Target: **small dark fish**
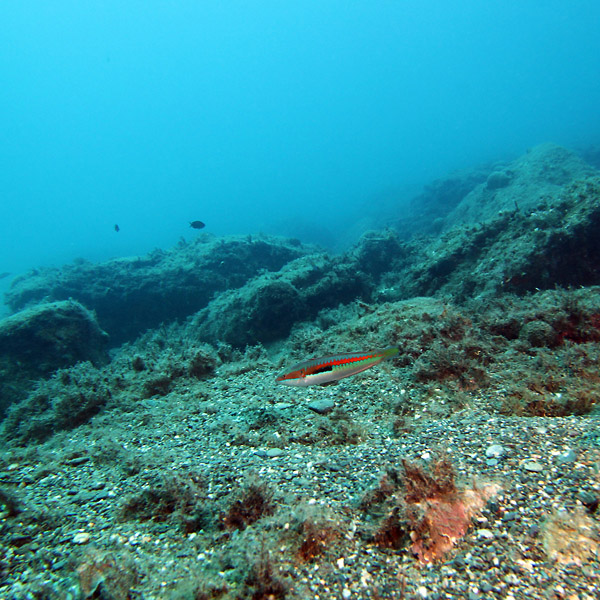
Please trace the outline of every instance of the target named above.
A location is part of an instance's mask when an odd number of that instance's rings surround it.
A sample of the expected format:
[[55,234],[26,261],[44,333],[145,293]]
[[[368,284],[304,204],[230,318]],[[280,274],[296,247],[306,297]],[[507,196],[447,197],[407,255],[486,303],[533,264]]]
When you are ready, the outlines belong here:
[[196,229],[202,229],[205,227],[205,223],[201,221],[198,220],[190,222],[190,227]]
[[3,272],[1,273],[0,274],[0,279],[3,279],[9,276],[10,274],[10,272]]
[[114,227],[115,232],[119,232],[120,230],[120,228],[118,224],[115,224]]

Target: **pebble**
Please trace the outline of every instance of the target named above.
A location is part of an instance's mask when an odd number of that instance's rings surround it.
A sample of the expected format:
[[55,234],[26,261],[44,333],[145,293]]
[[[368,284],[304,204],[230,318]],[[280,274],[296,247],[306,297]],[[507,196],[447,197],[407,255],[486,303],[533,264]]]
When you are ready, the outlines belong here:
[[74,535],[72,539],[73,543],[81,545],[84,544],[88,543],[90,539],[90,535],[88,533],[84,532],[79,532]]
[[[164,443],[176,440],[173,457],[183,477],[194,471],[210,484],[209,498],[216,505],[229,489],[229,477],[211,477],[212,465],[243,473],[247,463],[253,472],[259,465],[261,474],[288,505],[311,498],[299,514],[330,515],[336,519],[363,519],[350,502],[362,497],[387,474],[387,480],[395,485],[395,473],[386,466],[397,464],[405,454],[410,460],[432,457],[430,449],[443,434],[451,445],[453,458],[463,471],[462,478],[477,477],[486,461],[494,461],[506,469],[505,486],[474,521],[474,533],[456,542],[456,548],[439,563],[422,568],[408,551],[400,558],[361,545],[365,529],[375,528],[385,516],[386,503],[366,514],[370,524],[350,529],[339,549],[349,556],[337,554],[327,558],[337,569],[290,566],[290,581],[299,581],[306,575],[307,597],[358,599],[381,584],[380,590],[398,590],[398,570],[406,577],[407,595],[416,600],[441,600],[452,597],[467,600],[536,598],[536,584],[541,595],[551,594],[554,585],[563,581],[566,600],[572,595],[565,581],[576,591],[595,584],[598,562],[590,560],[589,573],[567,569],[542,559],[543,541],[539,524],[549,508],[576,500],[588,505],[600,492],[594,489],[596,475],[585,454],[574,443],[576,469],[559,465],[559,455],[567,454],[569,445],[552,425],[548,441],[531,436],[531,426],[520,421],[499,419],[497,428],[490,427],[487,439],[475,436],[487,422],[484,417],[459,422],[451,419],[440,427],[405,433],[401,438],[392,437],[385,421],[380,429],[373,412],[367,421],[373,428],[364,445],[331,447],[327,444],[299,445],[282,433],[276,448],[265,442],[272,431],[267,428],[258,448],[229,445],[230,434],[222,439],[192,435],[184,447],[178,420],[164,427]],[[136,518],[115,524],[112,511],[122,496],[134,493],[149,479],[143,474],[124,477],[109,464],[95,462],[52,478],[43,486],[32,486],[22,492],[34,506],[47,504],[50,510],[59,509],[63,523],[57,537],[32,528],[31,541],[23,540],[22,555],[10,562],[10,575],[28,581],[42,551],[50,556],[42,577],[61,581],[70,576],[74,564],[65,556],[79,544],[82,552],[103,539],[129,546],[133,560],[143,562],[150,555],[167,567],[144,585],[144,597],[160,597],[159,585],[168,591],[174,577],[186,571],[191,557],[200,556],[208,569],[219,560],[218,549],[212,550],[209,533],[182,537],[177,522],[159,523],[160,529],[152,527],[151,543],[143,543],[143,538],[131,534],[140,528]],[[306,422],[322,419],[298,410],[297,402],[288,419],[297,419],[290,431],[303,433]],[[530,553],[524,569],[516,559],[525,546],[541,552]],[[139,440],[143,449],[156,442],[154,428]],[[0,582],[0,597],[27,597],[27,592],[13,594]],[[243,548],[246,542],[241,534],[227,542],[234,548]],[[294,555],[294,546],[281,546],[282,562]],[[539,461],[542,474],[528,472],[527,463]],[[94,502],[103,496],[116,498],[114,505]],[[75,599],[80,594],[61,589],[60,597]],[[131,446],[139,433],[134,431],[122,441]],[[24,464],[19,479],[36,466]],[[222,402],[218,410],[229,415],[228,403]],[[341,392],[336,403],[350,404]],[[282,428],[277,422],[268,424],[277,433]],[[581,422],[582,435],[590,428],[585,420]],[[63,465],[58,452],[52,464]],[[256,393],[250,405],[253,411],[255,399],[265,397]],[[276,408],[292,407],[289,403],[280,403]],[[589,600],[598,592],[590,587]],[[272,530],[279,544],[279,529]],[[306,407],[314,397],[301,403]],[[69,519],[64,518],[62,511],[68,511]],[[330,399],[323,404],[334,407]],[[502,440],[507,446],[493,443]]]
[[90,461],[90,458],[87,456],[82,456],[80,457],[75,457],[67,461],[66,461],[68,465],[73,466],[79,466],[86,463]]
[[492,531],[488,529],[482,528],[483,529],[478,529],[476,533],[478,539],[483,540],[487,540],[492,539],[495,537],[493,532]]
[[335,407],[335,402],[331,399],[320,399],[311,402],[307,405],[309,409],[319,414],[327,414],[332,411]]
[[270,448],[265,453],[266,457],[271,458],[275,458],[283,455],[284,451],[280,448]]
[[573,450],[569,449],[561,454],[557,457],[557,463],[562,464],[567,464],[575,462],[577,456],[575,452]]
[[[71,497],[73,502],[79,504],[86,504],[92,502],[96,502],[106,498],[106,493],[97,492],[97,491],[82,490]],[[70,492],[74,490],[69,490]]]
[[488,447],[486,451],[486,457],[491,458],[502,458],[506,453],[506,449],[502,446],[498,444],[495,444]]
[[295,407],[294,406],[294,404],[287,402],[279,402],[274,404],[274,408],[280,410],[282,410]]
[[538,473],[543,471],[544,469],[543,465],[538,462],[534,461],[526,461],[522,466],[524,469],[530,472],[536,472]]
[[577,498],[588,510],[591,513],[595,513],[598,508],[600,501],[599,497],[595,494],[584,490],[578,493]]
[[487,593],[493,590],[493,586],[488,582],[486,581],[482,581],[480,585],[480,589],[483,593]]

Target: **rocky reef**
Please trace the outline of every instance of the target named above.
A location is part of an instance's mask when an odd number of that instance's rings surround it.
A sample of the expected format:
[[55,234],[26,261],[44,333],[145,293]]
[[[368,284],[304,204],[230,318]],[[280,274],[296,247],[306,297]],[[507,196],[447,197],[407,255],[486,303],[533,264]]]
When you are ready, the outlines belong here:
[[72,301],[42,302],[0,321],[0,417],[12,402],[21,397],[24,390],[28,389],[33,381],[48,376],[57,370],[84,361],[100,364],[106,361],[108,357],[106,350],[108,336],[99,326],[93,313],[77,302]]
[[523,293],[560,286],[565,287],[597,284],[600,280],[600,176],[578,180],[561,189],[555,196],[544,199],[533,208],[523,209],[519,206],[510,211],[501,211],[493,218],[476,224],[453,227],[436,239],[418,243],[404,271],[389,275],[388,285],[404,298],[413,295],[446,294],[460,301],[481,294],[494,295],[508,292]]
[[[343,254],[330,255],[294,240],[261,236],[220,238],[204,235],[191,244],[182,243],[167,251],[156,250],[147,256],[117,259],[96,265],[82,260],[63,267],[36,270],[16,278],[5,298],[13,312],[32,307],[18,318],[31,321],[29,327],[47,332],[47,323],[35,317],[43,304],[72,299],[95,325],[108,333],[110,346],[115,348],[158,326],[190,320],[197,343],[226,344],[236,349],[285,339],[298,323],[315,320],[321,311],[358,300],[365,303],[402,300],[418,296],[439,296],[461,303],[480,296],[494,297],[508,293],[523,294],[539,290],[600,284],[600,175],[572,151],[547,143],[510,162],[489,165],[433,183],[413,203],[414,211],[420,201],[435,236],[422,235],[427,231],[421,216],[412,223],[399,222],[402,231],[393,228],[365,233],[357,243]],[[67,347],[58,362],[47,362],[45,346],[23,344],[34,356],[32,362],[43,366],[27,373],[41,376],[80,360],[96,360],[106,339],[104,335],[90,335],[88,345],[97,346],[82,353],[77,336],[62,339]],[[16,316],[3,322],[1,331],[8,331]],[[4,380],[17,389],[8,368]],[[416,234],[408,239],[407,227]]]
[[483,182],[473,188],[444,219],[444,231],[460,225],[474,225],[495,219],[500,213],[519,211],[530,212],[542,205],[561,203],[561,195],[565,187],[577,181],[598,175],[598,171],[575,153],[557,145],[548,143],[530,149],[527,153],[511,162],[497,164]]
[[131,340],[148,329],[186,317],[203,308],[216,293],[242,286],[248,279],[264,271],[276,271],[292,260],[310,251],[297,241],[255,236],[220,238],[204,234],[192,243],[181,243],[168,251],[156,250],[146,256],[121,258],[97,264],[81,260],[59,268],[46,268],[27,273],[15,279],[5,298],[9,307],[14,311],[39,302],[72,299],[76,300],[95,312],[100,326],[109,334],[112,347]]

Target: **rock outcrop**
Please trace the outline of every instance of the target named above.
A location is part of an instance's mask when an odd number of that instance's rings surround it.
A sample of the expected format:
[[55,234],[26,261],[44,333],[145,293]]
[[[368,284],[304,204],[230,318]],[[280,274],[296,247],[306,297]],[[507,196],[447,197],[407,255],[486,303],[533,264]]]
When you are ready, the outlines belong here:
[[436,185],[428,191],[430,217],[436,216],[431,228],[443,231],[438,237],[417,237],[402,241],[402,233],[391,230],[368,232],[346,253],[333,257],[290,240],[251,236],[219,239],[207,236],[164,252],[159,250],[141,258],[119,259],[100,264],[81,262],[59,269],[46,269],[17,278],[6,298],[14,310],[35,302],[73,298],[96,312],[100,326],[110,334],[112,346],[135,339],[142,331],[187,318],[193,321],[198,340],[216,344],[222,341],[236,348],[286,338],[296,322],[314,319],[321,310],[358,300],[366,302],[391,301],[426,295],[442,295],[460,301],[485,294],[520,293],[556,287],[600,284],[600,179],[597,171],[572,152],[547,143],[512,162],[476,171]]
[[501,212],[494,218],[477,225],[466,225],[454,227],[439,238],[415,248],[405,271],[395,271],[396,280],[388,286],[396,289],[396,295],[405,298],[417,295],[443,294],[460,301],[483,294],[494,295],[508,292],[523,293],[543,289],[560,287],[596,285],[600,282],[600,177],[592,177],[579,181],[559,190],[556,195],[540,202],[535,209]]
[[561,194],[565,187],[578,180],[597,175],[597,171],[576,154],[562,147],[548,143],[533,148],[524,155],[505,165],[497,168],[488,175],[486,180],[478,185],[460,201],[444,221],[444,231],[460,225],[474,225],[495,219],[504,212],[532,211],[540,204],[558,204],[562,201]]
[[93,313],[75,301],[61,301],[39,304],[0,321],[0,417],[14,400],[21,397],[31,386],[31,382],[41,377],[47,376],[58,369],[67,367],[83,360],[98,364],[107,359],[106,348],[108,336],[99,326]]
[[276,271],[289,262],[308,252],[299,242],[267,237],[241,237],[219,238],[204,236],[189,244],[181,244],[167,251],[157,250],[143,257],[121,258],[98,264],[81,261],[59,268],[40,269],[16,278],[6,296],[6,302],[13,311],[37,302],[62,300],[73,298],[95,312],[102,328],[109,333],[111,346],[115,346],[165,322],[170,322],[187,317],[206,306],[215,294],[225,290],[238,288],[262,271]]

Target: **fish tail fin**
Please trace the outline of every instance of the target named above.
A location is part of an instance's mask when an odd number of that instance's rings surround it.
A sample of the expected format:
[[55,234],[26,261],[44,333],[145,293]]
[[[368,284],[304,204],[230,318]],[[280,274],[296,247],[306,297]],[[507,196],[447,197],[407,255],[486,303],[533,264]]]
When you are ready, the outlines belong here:
[[399,352],[399,348],[397,347],[391,346],[387,348],[385,348],[382,352],[383,358],[386,359],[396,356]]

